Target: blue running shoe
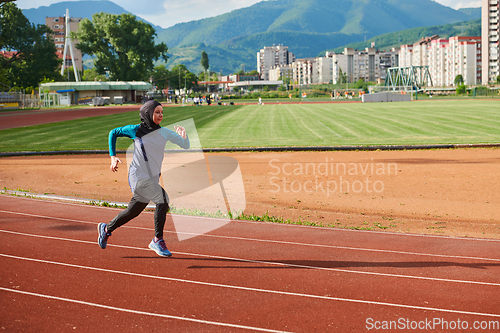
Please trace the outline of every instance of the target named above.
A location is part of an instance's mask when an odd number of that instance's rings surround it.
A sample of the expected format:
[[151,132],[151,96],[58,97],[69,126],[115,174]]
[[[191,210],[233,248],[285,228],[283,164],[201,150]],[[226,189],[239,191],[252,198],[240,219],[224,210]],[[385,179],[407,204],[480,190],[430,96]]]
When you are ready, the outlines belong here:
[[172,254],[167,248],[163,239],[161,239],[157,242],[154,241],[154,238],[149,245],[149,248],[156,252],[159,256],[161,256],[170,257]]
[[98,226],[98,242],[99,246],[103,249],[105,249],[107,245],[107,241],[111,233],[106,231],[106,228],[107,224],[103,223],[99,223]]

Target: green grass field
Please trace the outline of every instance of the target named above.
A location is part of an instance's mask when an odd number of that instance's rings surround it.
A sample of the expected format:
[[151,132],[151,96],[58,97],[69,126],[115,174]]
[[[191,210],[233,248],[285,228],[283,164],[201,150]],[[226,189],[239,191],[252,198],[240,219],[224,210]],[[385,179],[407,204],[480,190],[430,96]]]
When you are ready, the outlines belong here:
[[[461,144],[500,143],[500,102],[492,100],[451,100],[447,101],[424,101],[404,103],[384,103],[348,104],[342,103],[314,104],[250,105],[199,107],[170,107],[164,109],[164,119],[161,125],[166,126],[193,117],[203,148],[233,147],[377,145],[422,144]],[[129,113],[96,117],[50,124],[4,130],[0,131],[0,152],[27,151],[74,150],[106,150],[108,132],[115,127],[139,123],[138,111]],[[118,149],[126,149],[131,142],[126,139],[118,139]]]

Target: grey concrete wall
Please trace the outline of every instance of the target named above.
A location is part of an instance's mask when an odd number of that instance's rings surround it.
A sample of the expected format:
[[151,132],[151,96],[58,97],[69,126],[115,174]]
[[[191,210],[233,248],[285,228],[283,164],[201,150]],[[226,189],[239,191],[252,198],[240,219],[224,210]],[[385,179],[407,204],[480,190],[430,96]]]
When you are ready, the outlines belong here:
[[408,93],[404,95],[399,93],[385,92],[380,92],[382,93],[378,93],[366,94],[362,95],[362,101],[363,103],[370,102],[392,102],[407,101],[411,101],[411,95]]

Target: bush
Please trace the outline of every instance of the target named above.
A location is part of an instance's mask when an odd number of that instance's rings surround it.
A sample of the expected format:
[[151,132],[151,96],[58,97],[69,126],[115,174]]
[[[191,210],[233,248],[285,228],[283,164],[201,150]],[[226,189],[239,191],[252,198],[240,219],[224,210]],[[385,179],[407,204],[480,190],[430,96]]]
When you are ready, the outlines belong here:
[[465,84],[461,84],[457,86],[456,91],[457,95],[465,94],[466,92],[467,86]]

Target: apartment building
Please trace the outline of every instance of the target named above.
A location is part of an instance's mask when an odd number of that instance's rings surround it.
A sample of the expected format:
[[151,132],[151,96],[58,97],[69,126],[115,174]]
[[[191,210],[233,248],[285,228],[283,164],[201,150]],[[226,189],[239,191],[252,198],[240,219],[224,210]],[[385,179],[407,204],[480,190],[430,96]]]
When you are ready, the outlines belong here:
[[291,64],[289,65],[282,65],[276,66],[270,69],[269,72],[269,80],[272,81],[277,81],[286,79],[290,79],[290,83],[293,79],[293,68]]
[[447,47],[446,70],[446,78],[444,84],[446,86],[452,86],[457,75],[462,75],[465,85],[475,85],[481,83],[482,70],[481,59],[481,37],[469,37],[455,36],[449,38],[449,43]]
[[413,48],[413,44],[406,44],[400,46],[399,55],[399,67],[407,67],[411,66],[412,62]]
[[[429,66],[429,72],[431,76],[434,86],[445,86],[446,78],[447,75],[445,62],[446,62],[448,47],[448,39],[437,38],[439,39],[433,39],[428,47],[428,51],[427,64],[424,66]],[[414,66],[418,66],[419,65],[411,64]]]
[[288,46],[279,45],[277,46],[274,45],[269,47],[265,47],[258,52],[257,53],[257,70],[260,75],[262,80],[269,80],[269,70],[274,67],[282,65],[288,65],[292,64],[295,60],[295,56],[288,50]]
[[422,66],[428,66],[428,61],[429,55],[428,53],[430,44],[434,40],[439,39],[439,35],[434,35],[430,37],[424,37],[419,41],[413,44],[401,45],[399,52],[399,67]]
[[394,67],[400,62],[399,48],[394,48],[390,51],[379,51],[373,48],[367,48],[363,51],[355,50],[351,48],[345,48],[343,54],[335,54],[332,56],[333,74],[333,84],[348,82],[347,83],[355,82],[361,79],[367,82],[374,82],[378,80],[385,80],[387,68]]
[[306,58],[302,59],[298,59],[292,63],[293,77],[293,83],[299,85],[307,85],[311,84],[316,83],[315,78],[315,74],[316,58]]
[[326,52],[328,53],[323,57],[316,58],[315,64],[314,68],[315,74],[313,78],[314,82],[320,84],[327,84],[333,81],[333,53]]
[[470,85],[480,84],[482,75],[481,70],[481,37],[455,36],[448,39],[439,38],[439,36],[435,35],[431,37],[425,37],[420,41],[412,45],[402,45],[399,51],[399,67],[422,66],[428,66],[433,86],[453,86],[455,78],[459,74],[463,76],[465,84]]
[[497,77],[500,75],[500,49],[499,45],[500,25],[500,0],[482,0],[482,77],[482,83],[486,84],[490,82],[496,82]]
[[[53,39],[59,54],[60,58],[63,58],[64,47],[65,43],[66,33],[66,27],[65,16],[58,17],[46,17],[45,24],[54,31]],[[82,54],[80,50],[75,47],[78,43],[78,40],[73,40],[73,53],[75,60],[76,68],[81,71],[83,71]],[[83,18],[79,18],[72,17],[69,19],[70,31],[77,31],[79,23]],[[68,49],[66,56],[65,63],[66,68],[73,66],[70,53]]]

